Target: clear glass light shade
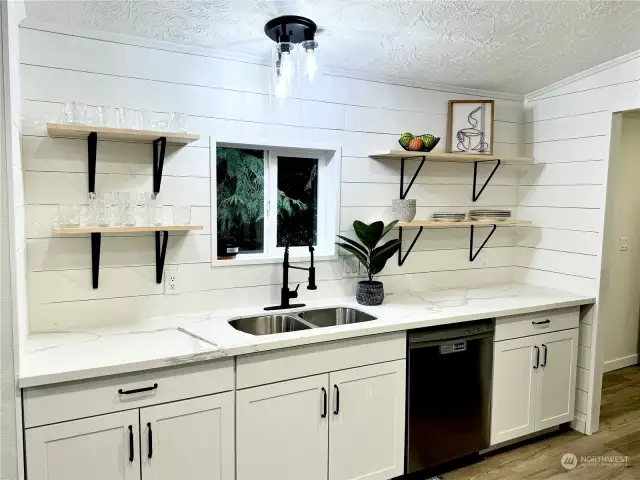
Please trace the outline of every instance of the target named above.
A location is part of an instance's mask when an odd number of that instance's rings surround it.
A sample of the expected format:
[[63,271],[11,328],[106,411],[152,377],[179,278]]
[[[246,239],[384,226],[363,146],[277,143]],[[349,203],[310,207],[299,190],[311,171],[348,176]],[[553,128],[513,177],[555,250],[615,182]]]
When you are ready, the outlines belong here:
[[320,72],[320,68],[316,51],[319,43],[314,40],[308,40],[300,43],[299,50],[300,48],[300,64],[301,76],[310,83],[314,83]]
[[272,59],[273,70],[272,81],[273,86],[272,90],[275,97],[279,99],[285,99],[293,95],[293,89],[297,81],[299,69],[298,68],[298,51],[296,43],[282,42],[274,45]]

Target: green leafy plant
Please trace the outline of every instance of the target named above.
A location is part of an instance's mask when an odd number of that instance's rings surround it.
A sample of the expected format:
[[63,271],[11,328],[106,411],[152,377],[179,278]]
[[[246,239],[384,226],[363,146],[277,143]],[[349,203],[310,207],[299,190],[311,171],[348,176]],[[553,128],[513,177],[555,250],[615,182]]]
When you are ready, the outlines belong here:
[[336,242],[336,245],[353,254],[367,270],[370,284],[373,280],[373,276],[379,273],[384,267],[388,259],[392,257],[398,250],[401,242],[397,239],[390,240],[378,248],[377,246],[381,239],[396,225],[397,221],[394,221],[385,226],[382,221],[377,221],[368,225],[360,221],[354,221],[353,225],[356,235],[361,243],[346,237],[338,235],[338,237],[347,243]]
[[[236,148],[219,147],[216,152],[218,173],[217,198],[217,211],[220,233],[224,235],[230,235],[233,229],[258,222],[264,218],[264,161],[260,152],[244,150]],[[277,212],[279,217],[294,215],[298,211],[306,210],[308,206],[300,200],[288,197],[282,190],[278,190],[277,201]]]

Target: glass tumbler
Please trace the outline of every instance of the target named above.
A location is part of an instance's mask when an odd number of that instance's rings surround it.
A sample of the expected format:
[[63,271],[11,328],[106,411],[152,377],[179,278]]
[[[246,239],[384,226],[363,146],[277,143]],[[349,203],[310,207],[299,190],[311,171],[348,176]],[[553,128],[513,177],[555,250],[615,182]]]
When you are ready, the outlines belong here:
[[79,102],[73,102],[73,123],[80,124],[86,124],[87,118],[87,107],[85,103]]
[[120,128],[121,126],[120,121],[119,114],[114,107],[105,106],[101,108],[103,109],[104,126],[112,128]]
[[118,204],[120,211],[121,219],[121,223],[126,226],[136,226],[136,203],[135,198],[133,194],[128,192],[120,192],[118,198]]
[[154,194],[149,197],[146,208],[147,216],[147,221],[148,225],[153,226],[159,226],[163,224],[163,200],[161,194]]
[[173,215],[174,225],[189,225],[191,220],[191,206],[175,205],[173,208]]
[[174,112],[170,114],[170,130],[175,132],[179,132],[186,133],[187,131],[187,117],[184,113]]
[[93,195],[89,200],[90,218],[91,216],[93,225],[98,226],[105,227],[110,225],[111,217],[111,206],[104,195]]
[[65,101],[62,105],[62,123],[67,124],[71,124],[74,120],[74,108],[73,106],[74,102],[69,101]]
[[58,211],[57,222],[56,222],[59,227],[75,227],[79,226],[80,222],[80,207],[77,205],[58,205]]

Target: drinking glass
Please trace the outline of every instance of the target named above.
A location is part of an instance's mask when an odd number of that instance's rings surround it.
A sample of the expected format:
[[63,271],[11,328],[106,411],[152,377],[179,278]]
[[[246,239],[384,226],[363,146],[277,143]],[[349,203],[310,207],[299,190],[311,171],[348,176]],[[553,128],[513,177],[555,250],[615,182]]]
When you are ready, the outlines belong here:
[[87,107],[87,124],[95,126],[104,126],[104,110],[102,106],[93,106],[91,107]]
[[93,225],[102,227],[110,225],[111,217],[111,207],[105,195],[101,194],[102,195],[95,195],[89,198],[90,217],[92,218]]
[[147,221],[148,225],[154,226],[158,226],[163,224],[163,199],[160,193],[154,194],[149,197],[146,208],[147,216]]
[[165,131],[169,130],[170,122],[170,115],[167,113],[156,113],[154,120],[152,124],[152,129],[158,131]]
[[177,112],[172,112],[170,115],[170,130],[176,132],[180,132],[187,133],[187,118],[186,114]]
[[79,102],[73,102],[73,123],[80,124],[86,124],[87,116],[87,107],[85,103]]
[[120,192],[118,196],[118,206],[120,211],[121,221],[123,225],[130,226],[136,226],[136,203],[135,198],[133,194],[128,192]]
[[173,205],[173,215],[174,225],[189,225],[191,220],[191,206],[177,205]]
[[104,126],[114,128],[120,128],[121,125],[120,122],[119,114],[114,107],[105,106],[101,108],[103,109]]
[[122,127],[129,129],[135,129],[135,130],[139,129],[139,124],[137,111],[133,109],[126,108],[122,110]]
[[90,205],[80,205],[79,220],[79,225],[84,227],[95,226],[95,218],[94,214],[93,209]]
[[80,209],[78,205],[58,205],[58,211],[57,222],[58,226],[63,227],[75,227],[79,226],[80,222]]
[[74,109],[73,104],[74,102],[69,101],[65,101],[62,105],[62,123],[66,124],[70,124],[73,123],[74,119]]

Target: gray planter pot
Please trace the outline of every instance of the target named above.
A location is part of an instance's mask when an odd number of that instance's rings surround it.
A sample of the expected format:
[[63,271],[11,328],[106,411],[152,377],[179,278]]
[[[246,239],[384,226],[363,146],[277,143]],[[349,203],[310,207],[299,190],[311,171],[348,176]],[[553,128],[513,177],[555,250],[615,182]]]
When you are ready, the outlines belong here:
[[407,222],[411,222],[415,218],[416,214],[416,199],[392,199],[392,215],[394,219]]
[[382,304],[384,299],[384,292],[383,283],[378,281],[368,282],[370,281],[361,281],[357,283],[356,299],[359,304],[369,306],[373,306]]

